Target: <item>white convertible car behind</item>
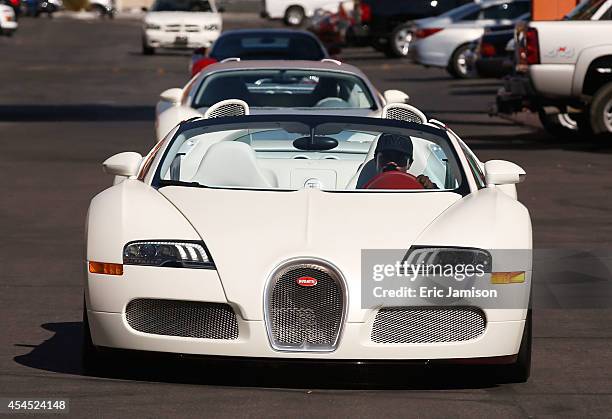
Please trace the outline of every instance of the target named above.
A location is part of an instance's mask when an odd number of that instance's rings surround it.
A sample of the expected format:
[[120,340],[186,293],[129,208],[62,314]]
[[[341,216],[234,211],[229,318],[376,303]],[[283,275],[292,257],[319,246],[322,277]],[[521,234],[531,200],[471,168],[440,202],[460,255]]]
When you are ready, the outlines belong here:
[[[87,218],[84,357],[86,370],[96,369],[118,349],[243,358],[362,361],[441,362],[501,365],[513,380],[525,381],[529,374],[531,343],[531,319],[528,307],[532,271],[530,258],[504,257],[503,252],[530,251],[532,244],[530,215],[516,197],[515,183],[523,179],[524,171],[513,163],[497,160],[482,164],[452,131],[437,123],[418,123],[379,118],[327,115],[280,115],[268,114],[191,120],[180,124],[144,158],[132,151],[115,155],[104,163],[105,172],[116,176],[115,184],[92,199]],[[375,153],[382,135],[397,137],[412,144],[409,173],[394,171],[392,177],[427,176],[435,186],[427,190],[419,186],[373,188],[372,178],[389,174],[376,172]],[[466,288],[462,297],[443,298],[440,278],[422,283],[430,293],[413,298],[404,291],[412,285],[391,267],[378,270],[379,265],[393,260],[398,253],[413,270],[424,264],[443,264],[456,273],[445,279],[455,288]],[[484,266],[482,277],[465,279],[465,266],[471,260]],[[387,109],[386,117],[398,116]]]
[[409,96],[398,90],[388,90],[381,94],[373,85],[364,73],[354,66],[329,59],[318,61],[251,60],[242,62],[238,59],[227,59],[222,62],[208,66],[191,80],[184,88],[171,88],[161,93],[161,98],[156,107],[156,132],[157,140],[164,138],[180,121],[203,116],[211,105],[227,99],[241,99],[249,105],[250,112],[254,114],[269,113],[335,113],[341,115],[372,116],[380,116],[385,104],[393,102],[406,102]]

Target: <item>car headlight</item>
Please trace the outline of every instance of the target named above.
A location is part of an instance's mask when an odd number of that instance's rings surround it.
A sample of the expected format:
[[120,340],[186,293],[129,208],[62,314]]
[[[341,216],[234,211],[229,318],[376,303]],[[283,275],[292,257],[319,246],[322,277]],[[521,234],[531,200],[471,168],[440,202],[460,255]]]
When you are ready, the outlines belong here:
[[215,31],[219,30],[219,25],[217,24],[206,24],[208,25],[204,25],[203,28],[206,31]]
[[477,267],[479,272],[491,273],[492,257],[490,252],[486,250],[473,248],[445,247],[415,247],[410,249],[406,257],[406,260],[410,266],[423,266],[427,267],[446,266],[456,267],[461,266],[470,266]]
[[169,241],[135,241],[126,244],[123,251],[123,265],[130,265],[153,266],[161,267],[204,268],[210,269],[215,267],[203,243],[193,242]]
[[151,23],[145,23],[145,29],[150,30],[160,30],[161,28],[161,26],[157,24]]

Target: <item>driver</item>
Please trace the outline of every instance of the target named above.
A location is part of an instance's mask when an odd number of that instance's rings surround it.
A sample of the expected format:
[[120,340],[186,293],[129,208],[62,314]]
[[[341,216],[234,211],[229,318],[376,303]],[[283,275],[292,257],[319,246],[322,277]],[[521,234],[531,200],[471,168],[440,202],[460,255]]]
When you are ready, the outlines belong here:
[[[364,185],[366,189],[374,187],[374,183],[382,177],[386,172],[394,172],[407,173],[413,161],[413,145],[412,141],[409,137],[395,134],[383,133],[379,139],[375,151],[375,158],[377,171],[377,175]],[[438,189],[437,185],[431,181],[429,177],[422,174],[416,177],[416,181],[421,184],[424,189]]]

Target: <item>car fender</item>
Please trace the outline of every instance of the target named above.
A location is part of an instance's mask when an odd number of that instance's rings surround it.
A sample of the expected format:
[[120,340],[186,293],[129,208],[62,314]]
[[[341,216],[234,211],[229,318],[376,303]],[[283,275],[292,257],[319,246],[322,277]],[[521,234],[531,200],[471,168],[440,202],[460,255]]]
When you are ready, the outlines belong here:
[[203,116],[200,112],[190,107],[184,106],[173,106],[164,110],[158,115],[156,123],[156,139],[159,141],[164,138],[168,133],[182,121],[193,118],[198,118]]
[[498,187],[489,187],[474,192],[454,204],[432,222],[417,239],[415,245],[448,245],[489,249],[513,249],[528,250],[532,248],[532,228],[530,216],[526,207],[514,199]]
[[585,79],[591,63],[598,58],[609,55],[612,55],[612,44],[607,45],[602,45],[584,49],[580,53],[575,67],[572,86],[572,96],[578,97],[582,96]]
[[121,264],[123,259],[123,248],[126,243],[136,240],[153,239],[202,240],[201,238],[181,213],[155,189],[136,179],[128,179],[101,192],[92,199],[88,212],[86,222],[86,260]]

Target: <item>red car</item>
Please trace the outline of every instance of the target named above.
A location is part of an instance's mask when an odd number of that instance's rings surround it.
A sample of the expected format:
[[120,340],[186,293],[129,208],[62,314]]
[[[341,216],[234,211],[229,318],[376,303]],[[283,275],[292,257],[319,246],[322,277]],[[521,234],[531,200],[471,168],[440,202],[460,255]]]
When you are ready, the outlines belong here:
[[259,29],[253,30],[248,29],[224,32],[215,42],[210,50],[203,48],[195,50],[192,58],[190,68],[192,77],[197,74],[208,65],[228,59],[251,60],[308,60],[319,61],[329,57],[326,49],[316,37],[310,33],[305,31],[282,29]]

